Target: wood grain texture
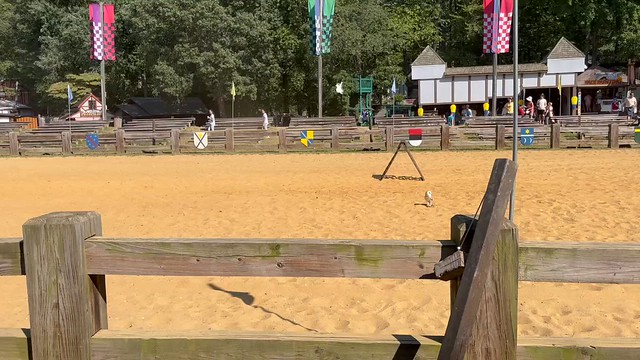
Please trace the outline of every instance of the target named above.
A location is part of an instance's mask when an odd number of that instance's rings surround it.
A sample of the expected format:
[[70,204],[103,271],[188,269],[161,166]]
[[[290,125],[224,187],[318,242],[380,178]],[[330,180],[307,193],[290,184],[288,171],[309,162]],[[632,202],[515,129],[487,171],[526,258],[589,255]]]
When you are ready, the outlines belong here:
[[15,132],[11,132],[8,134],[9,140],[10,155],[16,156],[20,155],[19,150],[18,134]]
[[180,130],[176,129],[172,129],[170,134],[171,144],[172,154],[176,154],[180,153]]
[[119,129],[117,130],[116,131],[116,152],[119,153],[125,153],[125,132],[123,129]]
[[278,136],[279,140],[278,144],[278,148],[280,152],[286,152],[287,150],[286,130],[287,129],[282,128],[280,129],[278,129]]
[[448,150],[450,147],[450,127],[447,125],[441,125],[441,147],[440,145],[441,150]]
[[[494,164],[473,238],[451,316],[449,320],[441,350],[438,356],[438,360],[453,359],[463,360],[473,343],[472,334],[485,285],[489,277],[492,262],[497,248],[498,238],[506,209],[515,178],[517,165],[508,159],[497,159]],[[510,359],[509,354],[504,352],[499,352],[495,354],[501,359]]]
[[90,238],[85,244],[89,274],[126,275],[179,275],[202,276],[252,276],[390,278],[416,279],[433,271],[434,264],[454,251],[455,247],[447,241],[328,240],[293,239],[124,239]]
[[332,150],[336,151],[339,150],[340,145],[339,142],[339,128],[337,127],[332,127],[331,134],[331,146]]
[[107,315],[94,314],[98,311],[107,311],[95,303],[93,292],[93,282],[87,274],[84,250],[84,239],[102,233],[100,215],[94,212],[62,212],[44,215],[27,221],[23,226],[25,260],[32,343],[32,360],[90,360],[90,338],[101,324],[95,324],[95,319],[101,319]]
[[[189,332],[113,331],[101,331],[92,338],[92,360],[195,360],[216,359],[227,360],[304,359],[327,360],[360,360],[364,358],[371,360],[436,360],[442,337],[418,335],[382,335],[360,336],[315,334],[293,334],[237,332],[209,332],[193,331]],[[600,359],[633,360],[640,358],[640,346],[637,339],[586,339],[564,338],[521,338],[518,344],[517,359],[526,360],[545,360],[556,359],[569,360]]]
[[21,329],[0,329],[0,359],[5,360],[30,360],[28,343],[29,335],[29,331]]
[[22,246],[22,239],[18,238],[8,238],[6,239],[0,239],[0,276],[21,275],[25,274],[23,265]]
[[385,129],[385,139],[386,151],[393,151],[394,143],[394,131],[395,131],[393,126],[386,126]]
[[609,124],[608,137],[607,136],[608,142],[608,147],[614,149],[620,148],[619,147],[619,129],[618,124]]
[[225,130],[225,151],[230,152],[231,152],[235,151],[234,136],[234,129],[232,128],[228,128],[226,129]]
[[561,148],[560,147],[561,131],[560,124],[553,124],[552,123],[551,128],[550,148],[555,149]]
[[62,153],[65,154],[70,154],[72,153],[71,132],[67,131],[65,131],[61,133],[62,148]]
[[498,150],[503,150],[505,147],[505,126],[503,125],[496,125],[495,145],[495,149]]

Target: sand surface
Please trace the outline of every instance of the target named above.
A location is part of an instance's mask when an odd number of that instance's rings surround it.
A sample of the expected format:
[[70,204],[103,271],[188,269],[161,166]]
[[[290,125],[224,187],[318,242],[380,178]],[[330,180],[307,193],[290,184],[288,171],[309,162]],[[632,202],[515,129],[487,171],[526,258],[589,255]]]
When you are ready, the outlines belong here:
[[[422,152],[415,155],[428,181],[373,180],[372,175],[381,173],[392,155],[385,153],[187,156],[59,158],[0,158],[0,238],[21,236],[21,225],[29,218],[52,211],[73,210],[96,210],[103,215],[104,235],[119,237],[256,237],[374,239],[422,239],[426,241],[449,238],[449,218],[456,213],[474,213],[485,190],[494,158],[511,156],[506,152]],[[430,281],[258,278],[197,278],[108,276],[109,326],[114,329],[222,329],[299,332],[444,334],[448,315],[448,284]],[[631,150],[609,151],[521,151],[517,187],[516,221],[520,228],[521,240],[628,242],[640,241],[640,192],[638,188],[640,152]],[[587,337],[640,337],[640,285],[591,285],[532,283],[519,283],[519,331],[520,335]],[[0,327],[29,327],[24,277],[0,277]],[[396,175],[417,175],[406,155],[401,154],[389,173]],[[425,190],[432,190],[437,207],[429,208],[413,205],[422,202]]]

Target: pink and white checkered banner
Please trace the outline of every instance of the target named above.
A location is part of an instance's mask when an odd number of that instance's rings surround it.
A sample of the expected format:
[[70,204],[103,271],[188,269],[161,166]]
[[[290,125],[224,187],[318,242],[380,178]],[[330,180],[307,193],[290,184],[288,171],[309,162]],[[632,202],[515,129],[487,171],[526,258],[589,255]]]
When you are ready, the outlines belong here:
[[[91,59],[99,60],[116,61],[115,48],[115,25],[114,4],[103,4],[104,15],[101,15],[101,9],[99,4],[93,3],[89,5],[89,9],[91,36]],[[104,26],[102,26],[102,20],[104,20]]]
[[483,53],[495,53],[499,54],[509,52],[510,39],[513,11],[513,0],[484,0],[483,12]]

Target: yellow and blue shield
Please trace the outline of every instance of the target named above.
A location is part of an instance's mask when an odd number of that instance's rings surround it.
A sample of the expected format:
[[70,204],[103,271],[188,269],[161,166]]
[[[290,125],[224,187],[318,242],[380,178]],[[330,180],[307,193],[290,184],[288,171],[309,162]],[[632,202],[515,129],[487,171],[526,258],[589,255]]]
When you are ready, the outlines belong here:
[[533,144],[534,140],[534,128],[522,128],[521,131],[520,141],[522,145],[528,146]]
[[300,140],[302,144],[306,147],[307,147],[313,144],[314,135],[314,131],[310,130],[306,131],[302,131],[300,135]]

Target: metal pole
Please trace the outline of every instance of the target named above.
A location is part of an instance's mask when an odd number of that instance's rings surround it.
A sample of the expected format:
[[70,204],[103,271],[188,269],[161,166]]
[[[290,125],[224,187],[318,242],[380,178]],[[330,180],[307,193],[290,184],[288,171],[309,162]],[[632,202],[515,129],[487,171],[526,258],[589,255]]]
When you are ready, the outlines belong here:
[[[100,65],[101,73],[101,91],[102,113],[102,120],[106,122],[106,104],[105,73],[105,69],[104,48],[103,46],[101,61]],[[100,1],[100,17],[101,31],[104,35],[104,3]],[[101,40],[104,41],[104,39]]]
[[[518,61],[518,0],[514,0],[513,21],[512,19],[513,33],[513,74],[514,80],[513,82],[514,98],[515,103],[517,104],[517,99],[519,92]],[[518,111],[513,111],[513,154],[512,156],[514,163],[518,164],[518,143],[517,139],[518,129]],[[514,178],[513,188],[511,194],[509,210],[509,219],[514,222],[516,182]]]
[[322,40],[323,28],[324,6],[324,0],[320,0],[319,3],[320,8],[318,12],[320,15],[320,32],[316,31],[316,34],[319,35],[317,39],[319,51],[318,62],[318,117],[322,119],[323,111],[322,101],[323,95],[323,84],[322,77],[323,79],[322,68]]
[[494,52],[493,55],[493,67],[492,88],[492,115],[497,117],[497,68],[498,54]]

